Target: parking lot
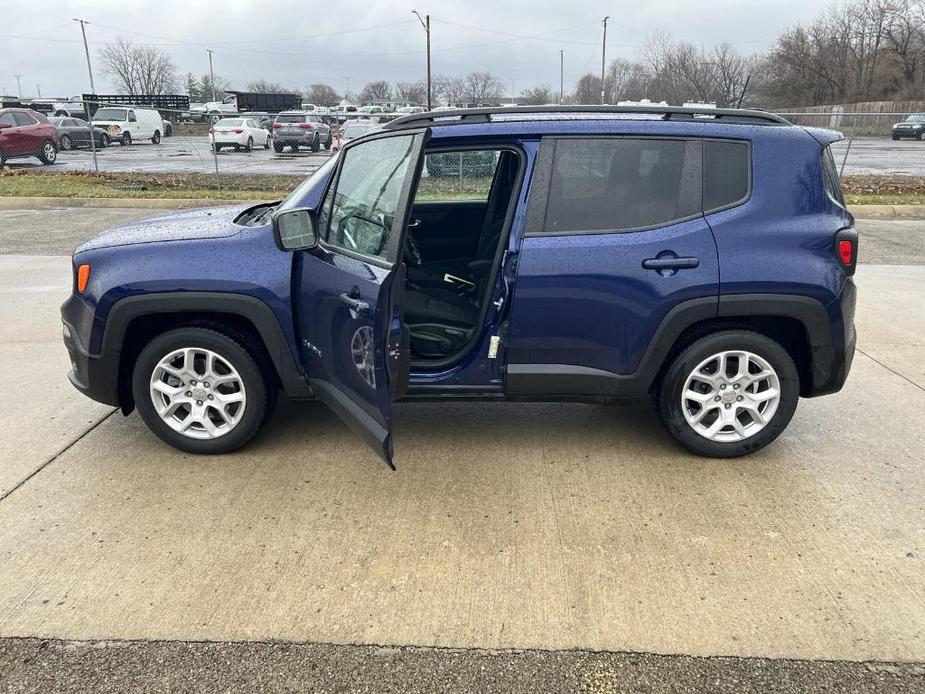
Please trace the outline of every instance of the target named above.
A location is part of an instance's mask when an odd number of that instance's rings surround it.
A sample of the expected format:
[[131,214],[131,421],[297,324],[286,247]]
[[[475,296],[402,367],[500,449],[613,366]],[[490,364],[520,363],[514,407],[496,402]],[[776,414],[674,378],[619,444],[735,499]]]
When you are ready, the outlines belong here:
[[[0,637],[139,642],[125,650],[98,646],[94,658],[124,658],[149,644],[171,663],[193,656],[157,641],[214,642],[239,667],[270,657],[259,648],[220,643],[279,641],[316,644],[311,652],[327,664],[352,657],[336,643],[491,650],[444,652],[482,663],[471,672],[501,672],[510,658],[536,658],[538,678],[566,673],[589,691],[607,691],[624,661],[590,657],[586,651],[728,656],[731,673],[749,657],[846,662],[826,675],[843,684],[862,674],[886,691],[923,691],[922,668],[895,663],[925,661],[925,507],[925,430],[921,420],[925,404],[925,221],[860,220],[859,352],[845,390],[834,397],[802,401],[792,424],[776,444],[744,460],[713,460],[686,455],[666,438],[645,401],[611,407],[571,404],[404,404],[397,407],[397,472],[389,472],[339,420],[318,403],[284,404],[254,444],[234,455],[204,459],[170,449],[150,435],[135,414],[127,418],[82,397],[68,384],[57,310],[71,283],[67,254],[74,243],[111,223],[151,213],[140,210],[51,209],[0,210],[0,316],[5,323],[0,361],[4,393],[18,393],[16,406],[3,409],[0,464]],[[408,666],[422,682],[440,671],[441,652],[374,649],[367,656],[381,657],[379,681]],[[0,648],[0,686],[12,667],[2,654],[32,648],[27,640]],[[687,661],[651,658],[652,682],[667,668],[685,669]],[[690,665],[701,676],[725,661],[699,660]],[[776,674],[774,682],[800,683],[799,676]],[[825,675],[827,666],[806,666],[813,677]],[[580,648],[580,664],[561,652]],[[521,655],[496,649],[542,649]],[[777,659],[760,667],[792,667]]]
[[[216,165],[207,137],[195,136],[175,136],[161,140],[161,144],[140,143],[125,147],[115,144],[97,152],[100,172],[128,171],[142,173],[215,173]],[[925,176],[925,142],[910,140],[893,141],[887,138],[862,137],[853,139],[849,151],[847,140],[833,146],[834,157],[839,167],[845,162],[844,175],[904,175]],[[311,153],[305,149],[293,154],[288,148],[282,153],[258,148],[251,152],[220,151],[217,158],[219,172],[230,174],[287,174],[308,175],[328,158],[328,152]],[[13,160],[9,164],[12,168],[36,171],[94,171],[92,153],[88,150],[59,152],[56,165],[44,167],[35,159]]]

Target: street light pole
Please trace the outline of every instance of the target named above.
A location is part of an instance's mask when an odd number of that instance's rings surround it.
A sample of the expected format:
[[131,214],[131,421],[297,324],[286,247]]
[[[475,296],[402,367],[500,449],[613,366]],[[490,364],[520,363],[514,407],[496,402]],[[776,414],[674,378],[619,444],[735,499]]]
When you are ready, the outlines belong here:
[[215,81],[214,80],[213,61],[212,57],[213,51],[212,49],[206,49],[206,51],[209,55],[210,74],[211,94],[213,103],[216,101]]
[[352,76],[347,75],[343,76],[344,81],[345,79],[346,84],[345,88],[344,101],[349,103],[350,99],[349,98],[349,82]]
[[515,101],[515,86],[517,79],[518,78],[512,78],[510,79],[511,83],[511,103],[513,104]]
[[412,10],[412,13],[415,14],[421,23],[426,33],[426,50],[427,72],[427,94],[426,107],[429,112],[432,108],[432,90],[431,67],[431,39],[430,16],[428,13],[423,19],[417,10]]
[[606,45],[607,23],[610,16],[605,16],[602,21],[603,26],[602,49],[601,76],[601,105],[605,104],[605,67]]
[[16,77],[18,88],[18,95],[19,99],[22,99],[21,78],[24,75],[20,74],[14,74],[15,79]]
[[41,98],[42,97],[41,92],[40,83],[35,83],[36,91],[37,89],[37,94],[38,98]]
[[[90,85],[90,94],[92,100],[96,94],[87,40],[86,36],[85,25],[89,23],[81,19],[73,19],[80,24],[81,29]],[[90,130],[90,142],[96,176],[99,176],[99,170],[94,130],[90,110],[90,105],[87,101],[83,101],[85,114]]]
[[560,89],[559,104],[562,105],[564,98],[564,50],[560,50]]

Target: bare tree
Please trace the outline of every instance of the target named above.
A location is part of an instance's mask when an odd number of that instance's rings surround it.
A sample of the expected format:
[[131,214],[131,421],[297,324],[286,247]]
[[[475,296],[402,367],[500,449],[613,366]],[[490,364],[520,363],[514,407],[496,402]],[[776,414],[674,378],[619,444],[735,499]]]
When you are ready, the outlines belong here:
[[601,88],[601,81],[599,76],[587,73],[578,80],[574,97],[577,104],[599,104]]
[[521,91],[521,101],[526,105],[540,105],[552,103],[553,99],[551,89],[546,85],[542,85],[527,89]]
[[320,83],[311,85],[304,91],[304,95],[309,102],[321,106],[335,106],[339,102],[340,98],[334,88],[326,84]]
[[433,81],[434,92],[438,97],[444,99],[448,105],[459,105],[463,103],[466,97],[466,89],[462,78],[452,76],[436,75]]
[[358,98],[361,102],[380,101],[389,99],[391,95],[391,90],[389,82],[382,80],[367,83],[361,91]]
[[176,68],[165,51],[157,47],[145,45],[136,45],[118,36],[115,41],[107,44],[100,50],[99,55],[103,65],[103,70],[112,79],[115,89],[123,94],[131,95],[171,93],[176,90],[177,82]]
[[256,81],[252,81],[247,84],[248,91],[261,93],[274,94],[285,94],[298,93],[297,91],[288,89],[284,87],[280,84],[275,82],[271,82],[264,80],[258,80]]
[[504,91],[504,87],[503,83],[489,72],[470,72],[462,78],[462,82],[464,95],[469,103],[475,105],[498,100],[503,96]]
[[394,94],[398,100],[419,104],[426,101],[426,83],[422,81],[400,81],[395,83]]
[[[640,100],[647,97],[650,77],[644,65],[636,61],[628,60],[624,58],[617,58],[611,62],[607,72],[605,96],[609,103],[616,103],[627,100]],[[598,95],[600,91],[598,78]]]

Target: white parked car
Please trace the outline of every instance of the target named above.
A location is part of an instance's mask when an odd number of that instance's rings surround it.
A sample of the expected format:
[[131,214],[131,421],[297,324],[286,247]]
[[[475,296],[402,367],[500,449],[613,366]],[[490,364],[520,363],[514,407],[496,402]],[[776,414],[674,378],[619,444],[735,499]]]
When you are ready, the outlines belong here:
[[232,147],[237,150],[251,151],[256,145],[268,149],[270,145],[270,135],[266,129],[260,126],[256,120],[251,118],[223,118],[218,121],[210,128],[209,135],[210,144],[218,151],[225,147]]
[[161,140],[163,121],[159,112],[153,108],[125,106],[115,107],[106,106],[97,110],[93,117],[93,125],[105,130],[113,142],[119,142],[123,145],[127,145],[144,140],[149,140],[154,144],[159,144]]

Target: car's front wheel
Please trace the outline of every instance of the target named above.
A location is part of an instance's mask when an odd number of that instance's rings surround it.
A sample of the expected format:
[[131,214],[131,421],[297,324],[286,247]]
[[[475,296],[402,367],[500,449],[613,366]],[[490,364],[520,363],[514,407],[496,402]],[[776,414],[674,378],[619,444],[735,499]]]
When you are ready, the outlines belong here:
[[73,144],[69,136],[65,134],[66,135],[61,135],[60,140],[60,146],[63,151],[68,151],[72,149]]
[[800,385],[798,372],[791,356],[779,343],[761,334],[743,330],[729,330],[708,335],[696,341],[680,353],[670,365],[660,387],[658,397],[659,414],[666,429],[683,446],[694,453],[714,457],[738,457],[759,450],[773,441],[786,428],[796,410]]
[[242,447],[256,434],[265,419],[271,399],[263,373],[251,353],[238,341],[222,333],[199,327],[183,327],[163,333],[148,344],[136,360],[132,382],[133,397],[140,415],[150,429],[165,442],[184,451],[203,454],[227,453]]

